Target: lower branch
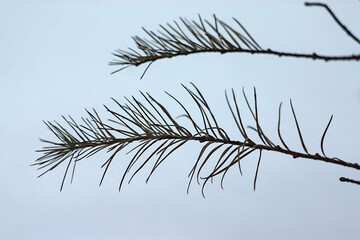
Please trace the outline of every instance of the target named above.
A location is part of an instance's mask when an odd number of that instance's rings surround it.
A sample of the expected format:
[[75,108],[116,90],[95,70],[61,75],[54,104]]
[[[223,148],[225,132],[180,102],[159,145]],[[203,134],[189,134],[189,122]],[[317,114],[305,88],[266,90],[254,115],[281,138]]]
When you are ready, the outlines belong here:
[[[44,154],[33,164],[44,170],[41,176],[68,160],[63,182],[72,162],[74,171],[76,162],[89,157],[104,149],[111,155],[101,167],[105,168],[100,184],[101,184],[108,169],[115,156],[129,146],[135,145],[128,153],[134,153],[123,175],[120,185],[121,186],[125,177],[137,162],[143,161],[133,174],[129,181],[145,166],[150,165],[150,160],[155,158],[155,162],[149,175],[147,181],[159,165],[170,155],[186,143],[191,141],[203,143],[193,167],[189,175],[190,182],[195,175],[199,184],[200,179],[205,179],[203,186],[215,176],[222,174],[222,180],[229,169],[236,164],[240,166],[240,161],[251,153],[259,151],[259,157],[254,184],[254,189],[263,151],[269,151],[289,155],[295,158],[301,158],[324,162],[354,169],[360,170],[360,164],[348,162],[336,157],[327,157],[323,146],[325,137],[333,117],[331,117],[322,135],[320,144],[321,148],[321,153],[310,154],[305,146],[305,142],[302,136],[299,122],[296,116],[292,102],[290,101],[291,108],[296,125],[296,130],[304,151],[302,152],[292,150],[281,135],[281,103],[279,107],[277,132],[283,147],[276,144],[266,135],[260,124],[257,102],[257,95],[254,87],[254,108],[251,104],[243,90],[243,95],[256,127],[245,128],[234,91],[230,97],[225,93],[226,101],[232,117],[243,140],[232,140],[225,129],[221,127],[206,100],[198,88],[193,84],[195,91],[182,85],[194,102],[200,113],[201,121],[194,121],[199,117],[194,117],[186,107],[175,97],[167,93],[178,105],[183,110],[182,119],[190,120],[189,128],[185,127],[172,116],[169,110],[150,95],[142,93],[146,101],[146,106],[134,97],[125,104],[120,104],[116,101],[122,112],[117,112],[105,107],[114,119],[108,119],[114,126],[101,120],[96,111],[92,112],[86,111],[91,119],[83,118],[83,124],[78,124],[71,117],[63,119],[68,123],[69,130],[57,123],[45,122],[49,129],[58,139],[58,143],[45,140],[41,140],[48,145],[37,151]],[[215,165],[206,177],[199,177],[205,165],[209,166],[208,159],[218,158]],[[256,141],[247,132],[248,128],[256,132]],[[357,181],[340,178],[344,181],[354,183]],[[215,152],[219,153],[216,158]]]

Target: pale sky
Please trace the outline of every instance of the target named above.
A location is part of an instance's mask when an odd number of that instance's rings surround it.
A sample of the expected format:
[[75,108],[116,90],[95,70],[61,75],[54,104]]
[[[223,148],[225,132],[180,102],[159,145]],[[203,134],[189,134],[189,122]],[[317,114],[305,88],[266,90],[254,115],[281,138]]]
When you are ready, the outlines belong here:
[[[301,150],[288,101],[292,99],[309,151],[313,153],[319,152],[321,135],[331,115],[335,115],[324,143],[327,155],[341,158],[350,162],[359,162],[360,110],[360,73],[359,62],[326,62],[269,56],[254,56],[243,54],[202,54],[163,60],[153,63],[143,79],[139,80],[146,66],[132,67],[113,75],[109,74],[117,68],[109,66],[114,50],[134,47],[131,36],[145,36],[140,27],[156,30],[158,26],[182,17],[196,20],[199,13],[204,19],[211,19],[213,14],[231,25],[233,16],[243,24],[262,47],[277,50],[335,55],[359,53],[360,47],[343,32],[322,8],[305,8],[302,1],[145,1],[106,1],[4,1],[0,1],[0,77],[1,81],[0,96],[0,239],[87,239],[158,239],[360,239],[358,228],[360,188],[356,185],[338,182],[339,176],[360,179],[359,172],[330,164],[264,152],[257,183],[257,191],[252,190],[258,154],[250,155],[243,163],[243,177],[234,169],[225,179],[223,191],[220,187],[220,178],[206,186],[206,199],[201,196],[201,187],[194,183],[187,195],[188,175],[202,145],[197,143],[188,144],[168,158],[146,185],[145,180],[151,168],[147,168],[119,193],[118,184],[131,156],[120,154],[112,166],[102,186],[98,187],[102,172],[101,166],[107,158],[106,152],[78,163],[73,184],[66,183],[63,192],[59,191],[65,165],[37,179],[41,172],[30,166],[41,154],[34,151],[45,146],[38,138],[55,140],[42,121],[61,121],[61,115],[70,115],[77,120],[86,115],[85,108],[96,108],[104,119],[111,117],[104,111],[103,104],[116,108],[111,96],[122,103],[125,97],[140,96],[139,90],[150,93],[176,113],[180,110],[163,91],[168,91],[191,106],[191,102],[180,84],[195,83],[207,99],[222,125],[236,138],[237,133],[224,97],[224,91],[233,88],[242,102],[242,86],[249,95],[256,86],[263,129],[279,144],[276,131],[278,104],[283,101],[282,129],[288,142],[294,149]],[[360,1],[326,1],[349,29],[360,37]],[[250,121],[249,112],[244,107],[245,118]]]

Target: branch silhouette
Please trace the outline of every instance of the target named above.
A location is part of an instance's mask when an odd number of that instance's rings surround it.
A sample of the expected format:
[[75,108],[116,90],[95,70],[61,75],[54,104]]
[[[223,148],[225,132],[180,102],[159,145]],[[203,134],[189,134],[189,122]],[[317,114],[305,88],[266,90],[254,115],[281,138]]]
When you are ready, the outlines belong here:
[[[142,28],[149,38],[142,38],[134,35],[133,39],[138,50],[131,49],[127,50],[116,50],[113,54],[116,58],[108,64],[122,67],[112,72],[115,73],[131,66],[137,66],[148,63],[142,77],[153,62],[163,59],[200,53],[239,53],[267,55],[272,55],[280,57],[288,57],[301,58],[326,61],[360,61],[360,54],[342,55],[343,56],[319,54],[315,52],[311,53],[298,53],[274,50],[269,48],[265,49],[260,46],[241,23],[237,19],[233,18],[239,29],[235,29],[228,24],[213,15],[213,23],[207,20],[203,20],[199,14],[199,21],[190,21],[180,17],[180,23],[173,21],[173,24],[166,23],[166,26],[160,25],[160,29],[157,33]],[[359,39],[347,29],[326,4],[306,2],[304,6],[317,6],[324,7],[346,34],[359,44]]]
[[[310,154],[306,148],[292,102],[290,104],[300,141],[303,147],[303,152],[296,151],[289,148],[281,135],[281,103],[279,107],[277,131],[282,146],[275,144],[264,132],[260,125],[256,92],[254,87],[254,102],[252,107],[243,89],[243,97],[253,118],[255,127],[244,127],[242,116],[234,90],[232,90],[230,97],[225,92],[225,97],[229,111],[242,139],[238,140],[231,139],[225,129],[220,125],[202,93],[193,83],[192,89],[182,85],[197,107],[201,120],[195,121],[197,117],[173,95],[165,93],[176,102],[183,112],[181,116],[191,127],[179,122],[167,108],[149,94],[142,93],[143,102],[134,97],[130,100],[126,98],[126,104],[121,104],[114,100],[122,112],[105,107],[112,117],[107,123],[102,120],[95,110],[86,112],[90,118],[83,118],[82,124],[75,122],[72,117],[64,118],[68,128],[58,123],[44,122],[59,142],[41,140],[49,145],[38,151],[43,154],[34,164],[44,171],[40,176],[56,168],[68,160],[61,186],[62,191],[67,174],[73,164],[71,182],[74,175],[76,163],[95,154],[105,148],[110,155],[103,165],[104,171],[100,181],[101,185],[110,165],[119,152],[132,145],[127,154],[134,153],[123,174],[119,187],[119,191],[129,173],[130,174],[129,183],[137,173],[147,165],[153,165],[146,181],[147,182],[159,165],[175,151],[188,142],[199,142],[202,146],[194,165],[189,174],[188,192],[192,181],[195,177],[198,183],[202,181],[202,193],[207,182],[216,176],[221,175],[221,187],[224,178],[230,168],[237,165],[241,171],[241,161],[247,156],[256,151],[260,152],[254,182],[254,191],[256,186],[256,182],[263,151],[271,151],[289,155],[295,158],[302,158],[326,162],[360,170],[360,165],[344,161],[336,157],[327,157],[324,152],[323,142],[331,121],[332,117],[323,133],[320,144],[322,153]],[[251,138],[247,129],[253,130],[257,133],[258,139]],[[213,170],[202,176],[205,165],[209,166]],[[209,160],[212,158],[217,159],[215,164]],[[219,153],[219,157],[214,156],[215,151]],[[136,169],[131,173],[131,169]]]
[[[242,115],[234,89],[229,96],[225,91],[225,96],[227,107],[241,137],[237,139],[230,138],[228,132],[221,126],[200,90],[193,83],[191,88],[182,85],[194,103],[198,112],[197,116],[177,98],[166,92],[169,97],[176,103],[183,112],[179,119],[161,103],[149,94],[141,92],[142,100],[133,97],[122,104],[113,99],[119,109],[114,110],[104,106],[112,118],[104,122],[95,110],[87,112],[88,118],[83,118],[81,123],[75,121],[71,116],[63,117],[65,125],[54,122],[44,122],[57,139],[56,141],[41,140],[46,146],[37,151],[42,154],[33,165],[43,171],[39,177],[57,168],[62,164],[66,166],[60,189],[61,191],[72,166],[71,183],[73,179],[77,162],[94,155],[101,151],[107,151],[110,155],[102,165],[103,173],[100,181],[101,185],[112,162],[120,152],[132,155],[120,181],[119,191],[125,181],[129,182],[146,166],[152,166],[146,181],[148,182],[155,170],[171,155],[189,141],[198,143],[201,147],[194,164],[189,174],[188,192],[193,180],[202,185],[202,194],[207,183],[217,176],[221,176],[221,188],[226,175],[231,167],[238,166],[240,174],[242,174],[241,163],[245,157],[255,152],[259,154],[254,180],[254,191],[256,187],[263,151],[276,152],[298,158],[320,161],[359,170],[360,164],[346,161],[336,157],[328,157],[325,152],[324,144],[333,116],[331,116],[322,134],[319,145],[322,153],[309,153],[291,99],[290,106],[298,137],[302,150],[297,152],[288,144],[281,134],[281,116],[282,102],[279,106],[277,127],[278,143],[267,136],[261,126],[259,116],[256,89],[253,94],[253,104],[251,104],[243,88],[243,97],[253,120],[253,126],[244,125]],[[206,52],[259,54],[300,58],[327,61],[360,61],[360,54],[335,56],[312,53],[293,53],[262,48],[241,23],[234,18],[237,30],[215,16],[213,24],[199,16],[199,21],[189,21],[183,18],[165,26],[160,25],[161,30],[156,33],[142,28],[150,39],[133,37],[138,49],[118,50],[113,55],[118,58],[109,63],[122,67],[112,73],[120,71],[128,67],[148,64],[141,77],[142,78],[151,64],[158,60],[180,56]],[[326,4],[306,1],[305,6],[315,6],[324,8],[344,32],[356,42],[360,43],[359,39],[340,21]],[[340,176],[341,181],[360,185],[359,181]],[[256,138],[249,134],[249,129],[255,132]]]

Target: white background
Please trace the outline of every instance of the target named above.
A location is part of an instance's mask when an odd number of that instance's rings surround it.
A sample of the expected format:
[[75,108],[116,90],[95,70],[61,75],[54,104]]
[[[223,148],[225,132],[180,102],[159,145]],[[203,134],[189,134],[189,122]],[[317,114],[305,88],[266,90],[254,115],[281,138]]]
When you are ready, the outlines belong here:
[[[210,21],[213,14],[235,27],[232,17],[236,17],[250,32],[262,47],[277,50],[335,55],[359,53],[360,47],[341,31],[323,8],[305,8],[302,1],[166,1],[0,1],[0,192],[0,239],[241,239],[359,239],[360,191],[359,186],[339,182],[338,178],[342,176],[359,179],[359,172],[339,166],[264,152],[256,191],[251,187],[256,167],[257,153],[243,160],[243,177],[234,169],[224,181],[225,190],[220,190],[219,179],[205,188],[206,198],[202,198],[200,185],[192,185],[190,194],[186,194],[187,176],[201,148],[200,143],[189,144],[172,155],[158,170],[147,185],[144,181],[150,170],[150,165],[119,193],[118,184],[131,156],[120,154],[110,170],[102,186],[98,187],[102,172],[101,165],[106,159],[106,153],[82,161],[78,164],[73,184],[66,183],[63,192],[59,191],[65,165],[38,179],[40,172],[30,165],[41,155],[34,150],[44,147],[39,138],[55,140],[42,121],[47,120],[61,122],[61,115],[70,115],[77,120],[86,115],[85,108],[95,108],[107,119],[103,104],[114,107],[111,96],[124,103],[124,96],[140,96],[139,90],[150,93],[179,115],[179,109],[162,91],[168,91],[191,106],[191,102],[180,84],[195,83],[207,98],[222,125],[235,139],[238,135],[225,101],[224,90],[234,88],[240,100],[242,86],[250,97],[254,85],[257,89],[260,115],[265,132],[279,144],[276,134],[278,103],[283,102],[283,133],[289,145],[296,150],[301,150],[289,104],[289,98],[293,101],[307,146],[311,153],[319,152],[321,135],[332,113],[335,117],[324,142],[327,155],[339,157],[350,162],[359,162],[360,110],[360,73],[359,62],[329,62],[239,54],[203,54],[158,61],[151,66],[143,80],[139,79],[146,66],[129,68],[117,74],[109,75],[117,68],[107,66],[115,49],[134,47],[131,37],[135,35],[145,36],[140,27],[156,30],[159,25],[183,17],[196,20],[198,14]],[[327,1],[340,19],[356,34],[360,36],[360,1]],[[242,101],[245,121],[252,125],[249,113]]]

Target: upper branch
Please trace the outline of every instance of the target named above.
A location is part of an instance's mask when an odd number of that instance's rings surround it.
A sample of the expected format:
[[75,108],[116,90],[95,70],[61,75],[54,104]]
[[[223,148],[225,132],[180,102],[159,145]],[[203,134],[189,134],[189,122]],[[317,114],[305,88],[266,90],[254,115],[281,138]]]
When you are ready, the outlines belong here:
[[[212,23],[199,17],[199,21],[189,21],[180,17],[182,25],[174,21],[174,25],[168,24],[165,26],[160,25],[160,29],[157,33],[143,29],[150,39],[145,38],[141,38],[137,36],[133,37],[137,47],[137,50],[129,48],[129,50],[117,50],[112,54],[118,58],[109,63],[111,65],[119,65],[123,67],[113,72],[113,74],[130,66],[138,66],[147,63],[151,64],[157,60],[199,53],[217,52],[222,54],[227,53],[240,53],[259,54],[300,58],[328,61],[360,61],[360,54],[353,54],[349,55],[335,56],[313,53],[293,53],[262,48],[239,21],[234,18],[234,20],[240,29],[235,29],[214,15],[214,22]],[[340,23],[343,28],[347,30],[347,33],[355,39],[358,39],[352,34]],[[307,3],[307,6],[314,6],[319,4],[313,3]]]

